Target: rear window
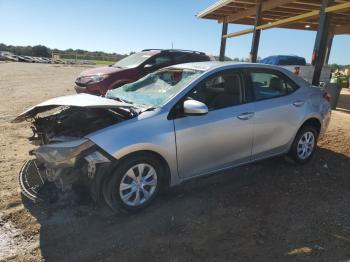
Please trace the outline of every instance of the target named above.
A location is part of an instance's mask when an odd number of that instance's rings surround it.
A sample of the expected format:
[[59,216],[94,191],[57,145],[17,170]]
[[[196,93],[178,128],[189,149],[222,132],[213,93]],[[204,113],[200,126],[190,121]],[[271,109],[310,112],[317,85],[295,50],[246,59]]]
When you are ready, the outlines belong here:
[[287,78],[282,76],[281,74],[270,71],[255,71],[251,72],[250,71],[250,75],[253,86],[254,95],[256,100],[262,100],[287,95],[295,91],[298,87],[297,85]]
[[174,55],[173,53],[175,63],[178,64],[193,62],[209,61],[211,59],[207,56],[205,55],[194,54],[188,53],[175,53]]

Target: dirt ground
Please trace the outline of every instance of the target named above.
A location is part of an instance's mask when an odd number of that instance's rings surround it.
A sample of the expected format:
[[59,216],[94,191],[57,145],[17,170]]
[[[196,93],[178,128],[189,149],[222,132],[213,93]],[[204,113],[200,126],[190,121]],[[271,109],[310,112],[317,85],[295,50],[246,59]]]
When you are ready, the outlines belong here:
[[189,261],[350,261],[350,114],[334,110],[329,131],[319,143],[319,148],[311,162],[303,166],[297,166],[280,157],[227,171],[221,174],[195,180],[173,189],[159,198],[151,207],[136,215],[114,214],[105,206],[89,202],[79,203],[68,197],[58,203],[35,205],[21,197],[17,180],[17,175],[23,163],[28,157],[28,151],[31,147],[26,139],[31,133],[28,123],[16,124],[8,123],[27,107],[51,97],[73,93],[73,81],[84,67],[15,63],[1,63],[0,69],[0,261]]

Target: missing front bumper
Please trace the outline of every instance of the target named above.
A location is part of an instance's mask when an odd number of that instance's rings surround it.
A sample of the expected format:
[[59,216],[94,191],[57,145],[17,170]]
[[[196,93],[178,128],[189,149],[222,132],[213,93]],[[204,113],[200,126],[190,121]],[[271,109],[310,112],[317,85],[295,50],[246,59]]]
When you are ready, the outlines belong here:
[[29,160],[25,162],[19,174],[19,182],[23,195],[35,202],[46,201],[51,202],[55,200],[60,193],[70,192],[73,187],[80,188],[86,188],[90,192],[93,199],[98,200],[100,185],[105,174],[108,173],[112,163],[110,159],[109,159],[101,153],[97,151],[88,150],[88,153],[82,155],[73,167],[55,168],[50,168],[36,159]]
[[39,169],[37,160],[33,159],[25,162],[19,174],[19,182],[22,192],[25,196],[33,201],[43,201],[45,196],[41,194],[41,191],[44,186],[46,181],[47,181],[45,173],[44,172],[46,171]]

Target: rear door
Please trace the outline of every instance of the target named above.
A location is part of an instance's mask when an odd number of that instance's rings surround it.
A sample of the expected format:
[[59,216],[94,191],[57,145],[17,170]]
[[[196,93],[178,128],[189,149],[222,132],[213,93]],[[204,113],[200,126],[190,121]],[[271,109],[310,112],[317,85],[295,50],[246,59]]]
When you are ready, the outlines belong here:
[[285,152],[293,139],[299,124],[303,119],[305,104],[305,98],[301,96],[301,92],[297,91],[299,87],[290,79],[278,70],[264,69],[247,69],[247,73],[250,80],[254,101],[254,130],[253,139],[252,160],[264,158]]

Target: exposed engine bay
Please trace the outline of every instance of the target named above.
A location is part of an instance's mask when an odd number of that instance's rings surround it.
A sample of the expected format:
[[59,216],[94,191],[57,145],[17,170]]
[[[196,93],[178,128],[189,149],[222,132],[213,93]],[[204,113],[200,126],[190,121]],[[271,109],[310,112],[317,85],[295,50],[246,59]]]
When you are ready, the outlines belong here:
[[33,142],[40,145],[52,143],[63,142],[81,138],[88,134],[98,130],[120,122],[131,117],[124,112],[124,116],[115,109],[95,108],[68,107],[48,116],[33,118],[32,124],[33,136],[29,139]]
[[53,111],[51,110],[31,118],[33,134],[29,139],[34,145],[40,146],[28,153],[36,157],[26,162],[20,172],[19,179],[23,194],[32,200],[36,201],[45,199],[51,201],[55,196],[48,194],[48,191],[56,191],[44,189],[53,185],[63,193],[69,191],[76,185],[83,185],[89,189],[94,199],[98,199],[100,185],[96,185],[97,181],[94,179],[96,174],[106,172],[113,163],[113,158],[99,148],[93,142],[83,137],[88,134],[134,117],[138,114],[129,108],[114,107],[110,108],[66,106],[65,106]]

